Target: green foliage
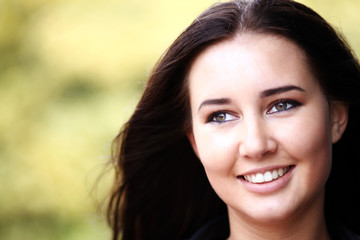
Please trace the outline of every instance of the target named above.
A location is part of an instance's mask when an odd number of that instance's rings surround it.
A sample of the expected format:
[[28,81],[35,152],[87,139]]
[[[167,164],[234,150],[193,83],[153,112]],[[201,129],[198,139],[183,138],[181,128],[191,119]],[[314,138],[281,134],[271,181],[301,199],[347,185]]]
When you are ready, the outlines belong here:
[[[186,26],[204,9],[216,1],[212,0],[191,1],[187,0],[154,0],[150,3],[134,0],[29,0],[0,0],[0,196],[0,239],[62,239],[109,239],[109,231],[102,216],[96,215],[96,201],[104,198],[110,186],[111,171],[98,183],[95,196],[91,195],[93,187],[109,158],[111,142],[134,108],[151,68],[169,45]],[[360,33],[354,22],[359,22],[357,11],[360,7],[358,1],[344,1],[306,1],[343,31],[356,51],[360,51]]]

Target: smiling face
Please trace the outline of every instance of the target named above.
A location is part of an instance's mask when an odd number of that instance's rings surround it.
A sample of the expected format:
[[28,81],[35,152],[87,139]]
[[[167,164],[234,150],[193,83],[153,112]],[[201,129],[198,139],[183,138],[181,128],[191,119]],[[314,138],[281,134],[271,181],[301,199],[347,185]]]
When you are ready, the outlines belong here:
[[347,115],[346,107],[341,104],[329,104],[317,80],[309,67],[306,56],[296,44],[284,38],[270,35],[252,34],[245,34],[234,39],[221,42],[208,48],[195,59],[188,75],[192,118],[192,131],[189,135],[190,142],[203,165],[211,185],[219,196],[228,206],[230,221],[234,218],[256,222],[283,221],[302,216],[315,209],[322,214],[324,187],[331,169],[331,145],[339,139],[346,126]]

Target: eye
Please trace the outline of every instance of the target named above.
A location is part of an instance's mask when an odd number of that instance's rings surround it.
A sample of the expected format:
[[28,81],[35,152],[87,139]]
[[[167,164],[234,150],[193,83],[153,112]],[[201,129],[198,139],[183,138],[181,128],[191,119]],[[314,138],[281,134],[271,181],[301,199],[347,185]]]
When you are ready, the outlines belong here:
[[282,99],[274,103],[271,107],[267,112],[267,114],[271,114],[280,112],[287,111],[291,109],[295,108],[301,105],[302,104],[294,100],[284,99]]
[[212,113],[207,120],[207,122],[223,123],[225,122],[232,121],[237,119],[239,118],[229,113],[220,111],[218,112]]

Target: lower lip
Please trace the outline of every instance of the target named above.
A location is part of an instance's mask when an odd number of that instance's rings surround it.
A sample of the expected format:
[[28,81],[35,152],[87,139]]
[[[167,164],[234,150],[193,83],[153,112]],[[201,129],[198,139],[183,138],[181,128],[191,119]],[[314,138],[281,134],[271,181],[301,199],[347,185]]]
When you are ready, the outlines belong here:
[[247,181],[241,177],[238,178],[245,188],[249,191],[255,193],[265,194],[270,193],[277,191],[285,186],[290,180],[294,170],[295,166],[291,166],[291,167],[287,173],[281,177],[277,179],[270,182],[258,183],[252,183]]

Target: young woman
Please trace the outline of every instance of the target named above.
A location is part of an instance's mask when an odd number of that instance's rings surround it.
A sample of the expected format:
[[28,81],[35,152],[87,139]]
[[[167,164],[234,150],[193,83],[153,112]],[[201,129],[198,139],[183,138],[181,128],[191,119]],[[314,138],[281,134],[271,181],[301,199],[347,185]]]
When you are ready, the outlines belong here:
[[360,113],[360,69],[359,64],[344,40],[317,14],[303,5],[290,0],[255,0],[220,3],[207,10],[188,27],[171,46],[155,68],[135,112],[114,141],[114,163],[116,174],[108,210],[108,218],[113,230],[113,239],[338,239],[360,239],[356,234],[360,233],[359,208],[358,204],[360,159],[358,154]]

